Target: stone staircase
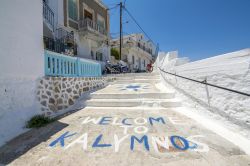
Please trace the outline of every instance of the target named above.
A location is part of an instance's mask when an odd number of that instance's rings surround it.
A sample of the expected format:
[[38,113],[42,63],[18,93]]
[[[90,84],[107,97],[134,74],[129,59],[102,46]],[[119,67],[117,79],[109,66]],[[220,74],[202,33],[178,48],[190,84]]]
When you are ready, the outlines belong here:
[[156,74],[142,73],[132,73],[128,74],[122,74],[117,76],[117,81],[112,84],[116,84],[121,83],[121,84],[128,83],[152,83],[159,82],[160,80],[160,76]]
[[158,74],[140,73],[134,73],[132,74],[125,74],[117,75],[117,79],[111,84],[105,88],[91,94],[89,99],[85,101],[85,106],[90,107],[95,107],[100,108],[105,107],[109,107],[113,108],[118,107],[132,107],[143,108],[147,107],[158,108],[168,108],[177,107],[181,106],[181,102],[175,99],[175,95],[174,91],[162,92],[154,86],[160,82],[160,77]]

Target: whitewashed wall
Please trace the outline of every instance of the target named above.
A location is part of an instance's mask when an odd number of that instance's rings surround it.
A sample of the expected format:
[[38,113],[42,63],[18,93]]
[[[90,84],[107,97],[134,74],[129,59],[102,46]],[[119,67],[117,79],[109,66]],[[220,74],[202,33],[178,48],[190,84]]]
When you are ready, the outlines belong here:
[[[139,68],[140,65],[140,68],[139,70],[146,70],[147,64],[149,64],[151,59],[149,59],[145,52],[140,50],[138,49],[140,48],[133,48],[129,50],[128,55],[128,62],[133,65],[130,66],[132,67],[131,70],[134,69],[135,69]],[[132,61],[132,56],[134,56],[134,64],[132,64],[133,60]],[[139,59],[140,57],[141,61],[139,63]],[[144,64],[144,59],[145,61],[145,67]],[[142,64],[139,64],[140,63]]]
[[36,82],[39,77],[43,76],[44,70],[43,42],[42,39],[43,27],[42,4],[42,0],[1,0],[0,11],[1,28],[0,35],[0,59],[1,57],[0,66],[0,146],[6,141],[23,132],[25,123],[30,117],[38,113],[37,105],[35,96],[36,90]]
[[[167,55],[164,61],[164,58],[158,63],[160,67],[166,71],[201,81],[207,80],[207,82],[213,84],[224,87],[240,91],[250,94],[250,49],[246,49],[239,51],[230,53],[206,59],[181,65],[180,64],[185,60],[176,58],[172,59],[168,59]],[[165,81],[170,84],[174,86],[177,90],[196,102],[212,111],[221,115],[241,125],[246,126],[250,126],[250,97],[222,90],[208,86],[207,89],[205,85],[200,84],[187,80],[166,74],[161,73]]]

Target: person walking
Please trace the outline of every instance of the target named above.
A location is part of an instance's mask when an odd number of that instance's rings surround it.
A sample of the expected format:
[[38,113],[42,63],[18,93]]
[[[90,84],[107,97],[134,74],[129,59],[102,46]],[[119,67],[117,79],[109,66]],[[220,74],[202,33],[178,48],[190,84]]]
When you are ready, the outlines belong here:
[[152,62],[150,61],[149,65],[148,63],[147,66],[147,70],[148,72],[152,72],[153,70]]

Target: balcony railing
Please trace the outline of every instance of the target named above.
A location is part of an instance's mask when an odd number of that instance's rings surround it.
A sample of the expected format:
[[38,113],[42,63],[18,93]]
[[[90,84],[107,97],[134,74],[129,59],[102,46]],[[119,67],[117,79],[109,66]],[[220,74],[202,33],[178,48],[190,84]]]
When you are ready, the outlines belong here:
[[77,48],[75,44],[73,43],[68,43],[63,40],[65,39],[55,39],[49,38],[44,36],[43,38],[44,42],[44,48],[46,49],[54,52],[67,54],[71,56],[73,56],[77,54]]
[[62,28],[57,28],[55,32],[56,32],[56,38],[59,39],[63,39],[67,40],[74,41],[74,33],[73,32],[69,32]]
[[101,76],[101,64],[97,63],[81,58],[72,57],[57,53],[45,50],[45,57],[44,55],[45,61],[45,75],[48,76],[54,76],[73,77],[97,77]]
[[93,30],[103,35],[107,35],[106,29],[96,23],[89,19],[83,19],[85,20],[80,20],[79,23],[79,27],[80,31],[82,29],[88,29]]
[[[144,51],[148,53],[148,55],[149,53],[152,58],[153,55],[152,50],[151,48],[147,48],[140,43],[132,39],[129,40],[124,43],[123,42],[123,47],[126,48],[132,48],[130,47],[138,48],[142,51]],[[116,47],[118,47],[119,43],[120,42],[115,42],[114,44],[114,41],[112,45],[111,43],[111,46]]]
[[47,23],[51,26],[52,30],[54,30],[54,13],[50,7],[49,8],[48,4],[46,4],[43,0],[43,16]]
[[152,50],[148,48],[147,48],[143,45],[142,45],[139,43],[137,43],[137,46],[141,49],[152,55]]

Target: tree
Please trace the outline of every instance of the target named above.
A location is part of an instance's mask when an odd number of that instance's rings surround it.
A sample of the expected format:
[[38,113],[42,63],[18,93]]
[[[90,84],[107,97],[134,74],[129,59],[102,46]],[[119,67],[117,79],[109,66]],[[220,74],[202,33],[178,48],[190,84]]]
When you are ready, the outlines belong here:
[[116,60],[119,60],[120,54],[118,50],[114,48],[111,48],[111,56],[114,56]]

